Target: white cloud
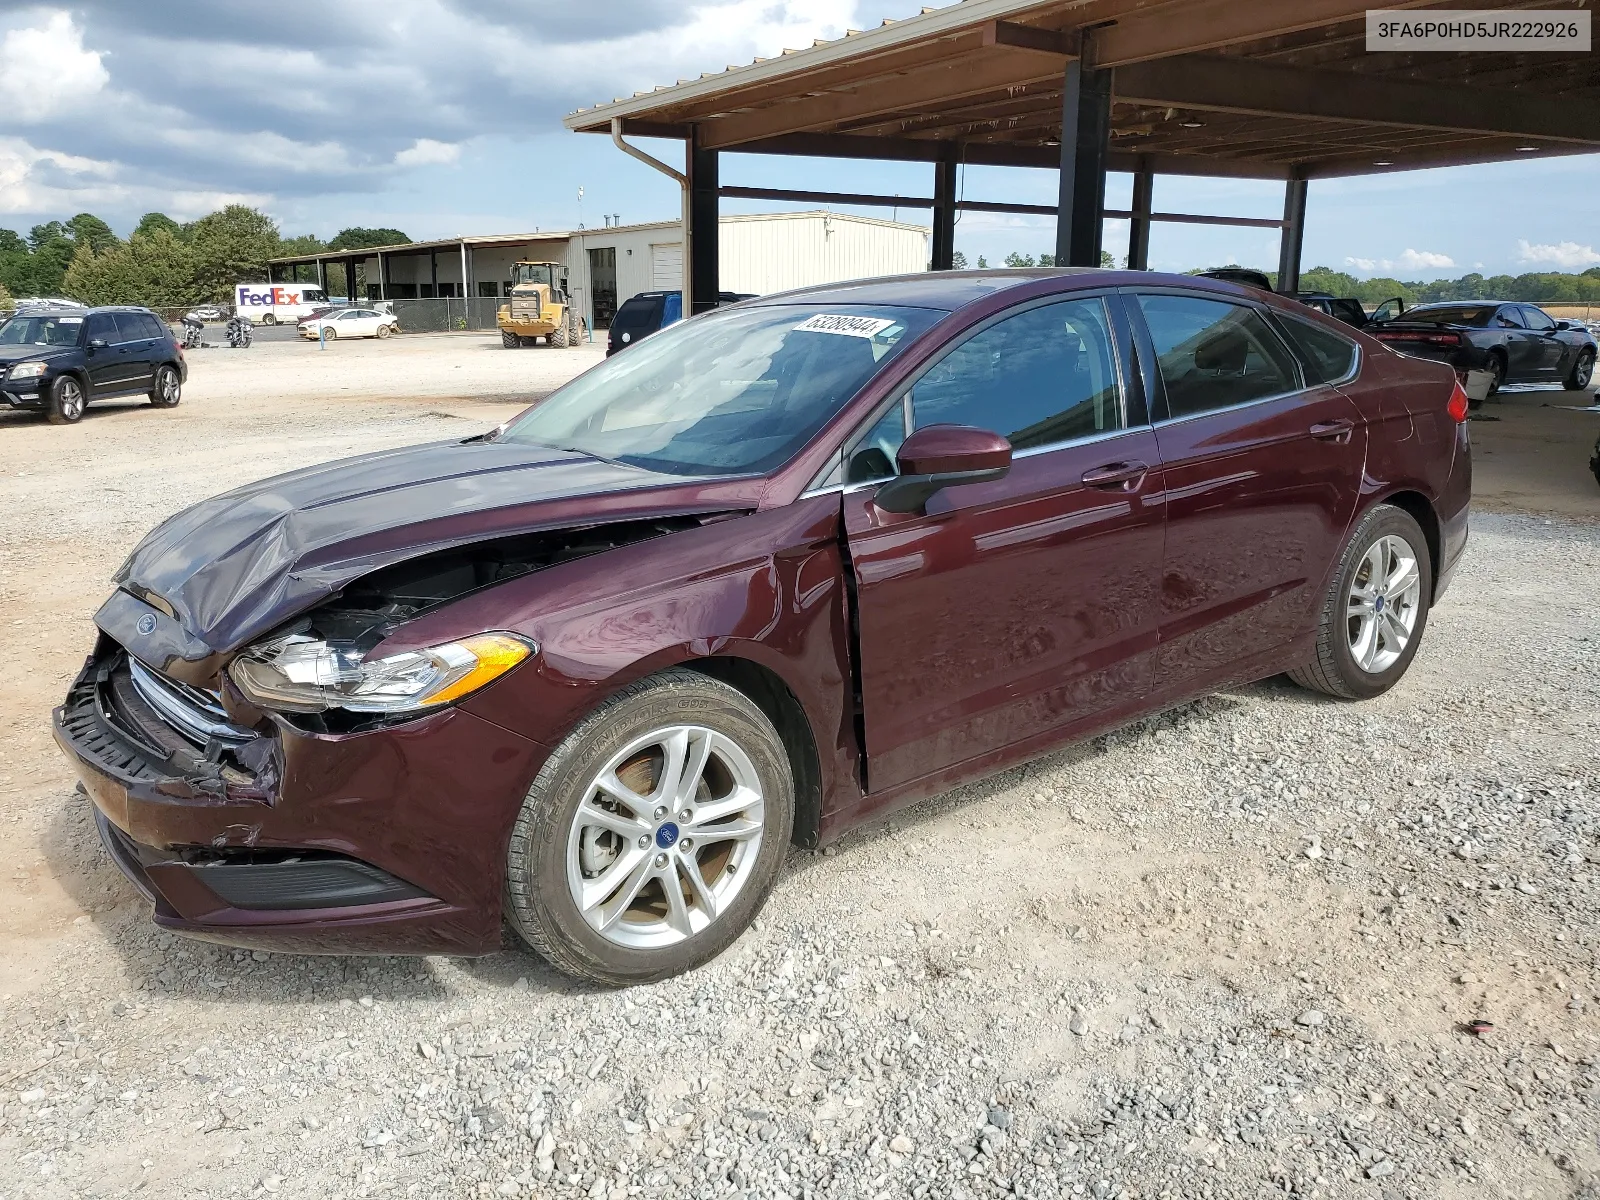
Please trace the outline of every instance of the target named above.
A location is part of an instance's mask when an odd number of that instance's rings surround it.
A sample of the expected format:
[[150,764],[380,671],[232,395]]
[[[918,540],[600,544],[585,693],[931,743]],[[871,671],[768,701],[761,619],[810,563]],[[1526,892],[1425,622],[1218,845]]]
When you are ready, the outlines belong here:
[[1569,241],[1552,244],[1530,244],[1526,239],[1518,239],[1519,262],[1531,264],[1547,264],[1568,271],[1582,270],[1592,266],[1600,265],[1600,253],[1592,246]]
[[407,167],[431,165],[446,165],[456,163],[460,154],[460,145],[427,138],[418,138],[412,146],[399,152],[395,156],[394,161],[397,166]]
[[110,76],[101,62],[101,53],[84,48],[82,33],[68,12],[59,11],[48,14],[42,24],[9,29],[0,43],[0,107],[9,119],[24,122],[39,122],[85,105],[104,88]]
[[1397,270],[1438,270],[1456,267],[1454,260],[1446,254],[1407,248],[1395,259],[1376,259],[1360,257],[1346,257],[1344,261],[1346,265],[1363,272],[1375,272]]
[[162,181],[127,182],[125,167],[117,163],[41,149],[20,138],[0,137],[0,213],[66,213],[105,207],[139,210],[160,207],[181,220],[200,216],[231,203],[262,204],[267,199],[264,195],[169,186]]

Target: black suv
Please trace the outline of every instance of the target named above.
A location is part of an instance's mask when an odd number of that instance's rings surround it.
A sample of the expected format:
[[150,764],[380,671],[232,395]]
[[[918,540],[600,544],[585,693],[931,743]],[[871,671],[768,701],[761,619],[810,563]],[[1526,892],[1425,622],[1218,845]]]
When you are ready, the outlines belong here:
[[169,408],[178,405],[187,373],[183,352],[167,326],[148,309],[120,306],[69,310],[53,309],[21,310],[0,325],[0,403],[13,409],[42,409],[51,423],[72,423],[81,419],[88,402],[144,392],[155,407]]

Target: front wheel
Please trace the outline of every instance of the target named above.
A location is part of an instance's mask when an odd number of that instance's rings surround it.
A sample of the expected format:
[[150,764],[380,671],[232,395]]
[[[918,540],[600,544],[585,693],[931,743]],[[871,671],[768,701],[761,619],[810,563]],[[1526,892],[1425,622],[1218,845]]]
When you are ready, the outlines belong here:
[[277,319],[274,314],[269,312],[263,315],[260,320],[263,325],[269,326],[273,326],[277,324]]
[[181,401],[181,384],[176,370],[172,366],[163,365],[157,369],[149,396],[152,406],[160,408],[175,408]]
[[82,385],[76,377],[64,374],[56,380],[49,390],[46,413],[48,421],[53,424],[67,424],[79,422],[86,408],[86,394]]
[[569,343],[568,330],[566,324],[562,323],[552,330],[547,339],[550,346],[556,348],[565,348]]
[[506,883],[506,914],[521,937],[560,970],[615,987],[651,982],[695,968],[725,950],[754,919],[775,882],[791,832],[794,806],[793,783],[784,744],[762,711],[739,691],[694,671],[675,669],[631,685],[612,697],[573,731],[551,755],[527,794],[509,842]]
[[1594,352],[1585,350],[1581,353],[1564,382],[1565,390],[1586,390],[1592,381],[1596,357]]
[[1379,504],[1358,522],[1345,548],[1322,608],[1315,657],[1309,664],[1289,672],[1291,679],[1305,687],[1344,699],[1370,699],[1388,690],[1402,677],[1414,657],[1426,627],[1432,591],[1432,566],[1426,541],[1416,520],[1399,508]]
[[326,341],[331,342],[337,340],[337,331],[331,327],[327,327],[321,331],[321,335]]
[[1491,374],[1489,385],[1485,396],[1494,396],[1505,383],[1507,372],[1506,364],[1496,352],[1490,356],[1488,368]]
[[513,333],[502,331],[502,344],[504,348],[519,348],[522,343],[522,339],[517,335]]

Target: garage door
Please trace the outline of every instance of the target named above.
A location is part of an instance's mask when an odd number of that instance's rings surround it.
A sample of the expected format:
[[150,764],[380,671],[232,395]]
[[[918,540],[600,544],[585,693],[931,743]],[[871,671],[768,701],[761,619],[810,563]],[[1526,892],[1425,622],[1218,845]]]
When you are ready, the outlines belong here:
[[683,283],[683,249],[682,242],[651,244],[651,290],[681,290]]

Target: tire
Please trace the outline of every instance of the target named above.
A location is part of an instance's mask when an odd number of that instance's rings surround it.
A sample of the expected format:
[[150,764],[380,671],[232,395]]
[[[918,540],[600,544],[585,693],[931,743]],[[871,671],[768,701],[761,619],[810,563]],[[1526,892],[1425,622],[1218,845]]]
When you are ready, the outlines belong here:
[[176,370],[168,365],[157,366],[149,396],[152,406],[159,408],[172,408],[177,406],[181,399],[181,383]]
[[376,332],[376,336],[380,339],[385,339],[389,337],[391,332],[390,327],[385,324],[380,324]]
[[502,343],[504,348],[518,348],[522,345],[522,340],[518,335],[508,332],[502,331]]
[[[554,966],[569,974],[613,987],[657,981],[700,966],[725,950],[758,914],[778,875],[791,833],[794,807],[792,777],[783,744],[768,719],[747,697],[725,684],[685,669],[674,669],[625,687],[591,714],[555,750],[530,788],[514,825],[508,850],[505,895],[506,916],[521,938]],[[700,758],[700,770],[686,774],[695,790],[685,803],[663,794],[668,737],[681,737],[688,763]],[[744,805],[692,821],[696,805],[736,804],[743,794]],[[605,774],[619,781],[615,792],[600,792],[596,781]],[[580,900],[586,880],[594,896],[586,910]],[[606,819],[604,825],[582,819],[585,814]],[[739,838],[716,837],[738,827]],[[636,797],[638,806],[614,796]]]
[[1505,382],[1507,374],[1507,366],[1504,359],[1497,353],[1492,353],[1490,357],[1489,368],[1492,373],[1491,381],[1486,394],[1486,398],[1496,395]]
[[548,344],[555,348],[566,348],[569,343],[568,330],[564,322],[556,327],[548,336]]
[[47,401],[46,416],[51,424],[76,424],[82,417],[87,404],[87,395],[81,382],[73,375],[61,375],[51,386]]
[[277,320],[275,314],[268,312],[261,317],[261,324],[268,326],[276,326]]
[[[1342,554],[1320,614],[1315,657],[1310,663],[1287,673],[1300,686],[1344,699],[1369,699],[1388,691],[1407,671],[1425,632],[1433,584],[1433,569],[1426,540],[1415,518],[1391,505],[1377,505],[1358,521]],[[1379,561],[1386,563],[1387,583],[1375,596],[1368,585]],[[1349,616],[1358,586],[1365,591],[1366,616]],[[1390,554],[1403,547],[1414,567],[1406,584],[1403,562]],[[1400,636],[1409,617],[1409,631]]]
[[1563,383],[1565,390],[1583,391],[1587,389],[1592,381],[1596,355],[1591,351],[1583,351],[1579,356]]
[[326,342],[331,342],[336,341],[338,336],[335,329],[329,327],[322,330],[322,336]]

